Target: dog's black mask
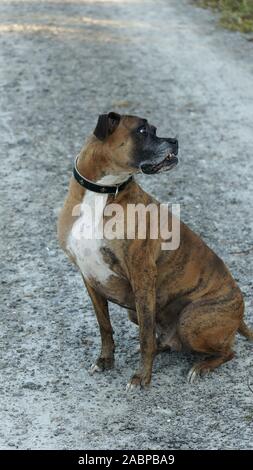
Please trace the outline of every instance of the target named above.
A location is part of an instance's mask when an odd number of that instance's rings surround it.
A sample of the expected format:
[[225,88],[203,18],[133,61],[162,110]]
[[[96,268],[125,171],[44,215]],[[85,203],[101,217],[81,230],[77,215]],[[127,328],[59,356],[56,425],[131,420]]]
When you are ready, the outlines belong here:
[[147,120],[143,120],[138,127],[132,131],[132,137],[134,141],[134,164],[140,168],[143,173],[150,174],[168,170],[175,166],[179,162],[176,156],[178,153],[178,140],[174,138],[165,138],[157,137],[156,132],[156,128],[148,123]]

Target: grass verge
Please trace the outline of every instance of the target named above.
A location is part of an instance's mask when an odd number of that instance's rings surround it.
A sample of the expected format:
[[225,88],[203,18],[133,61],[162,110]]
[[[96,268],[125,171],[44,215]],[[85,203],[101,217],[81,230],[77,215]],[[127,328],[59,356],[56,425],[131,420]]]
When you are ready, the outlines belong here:
[[246,33],[253,32],[253,0],[194,0],[194,2],[203,7],[209,7],[221,12],[220,23],[223,26],[231,30],[240,31]]

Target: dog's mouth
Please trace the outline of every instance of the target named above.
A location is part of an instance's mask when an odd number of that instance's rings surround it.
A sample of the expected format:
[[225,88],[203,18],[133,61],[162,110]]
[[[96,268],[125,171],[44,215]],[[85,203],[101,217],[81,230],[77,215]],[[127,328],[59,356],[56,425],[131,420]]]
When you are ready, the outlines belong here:
[[168,171],[172,169],[173,167],[177,165],[178,161],[178,159],[174,153],[169,153],[162,161],[156,164],[154,163],[145,163],[140,166],[142,173],[149,174],[154,174],[159,172]]

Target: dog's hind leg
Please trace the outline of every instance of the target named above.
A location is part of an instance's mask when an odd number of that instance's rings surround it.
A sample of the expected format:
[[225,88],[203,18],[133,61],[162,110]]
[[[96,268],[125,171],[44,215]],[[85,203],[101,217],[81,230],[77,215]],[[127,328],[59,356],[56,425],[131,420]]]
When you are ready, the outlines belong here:
[[218,367],[222,364],[231,360],[234,356],[234,352],[232,351],[228,351],[228,352],[216,357],[211,358],[195,364],[193,366],[190,370],[188,374],[187,379],[189,383],[194,383],[195,379],[199,376],[203,375]]
[[212,299],[204,299],[196,301],[190,304],[181,312],[178,324],[178,334],[183,344],[192,351],[203,353],[212,356],[193,366],[188,375],[188,381],[192,383],[198,375],[202,375],[210,371],[235,357],[232,348],[233,342],[241,320],[243,312],[240,303],[236,298],[229,302]]
[[243,336],[247,338],[248,340],[253,341],[253,331],[248,327],[244,321],[245,320],[242,320],[239,326],[238,332]]
[[102,346],[101,347],[101,351],[99,357],[91,368],[91,372],[101,371],[107,369],[113,368],[114,364],[114,349],[115,349],[113,337],[113,331],[110,320],[107,300],[99,294],[84,280],[86,286],[92,302],[93,304],[100,330]]

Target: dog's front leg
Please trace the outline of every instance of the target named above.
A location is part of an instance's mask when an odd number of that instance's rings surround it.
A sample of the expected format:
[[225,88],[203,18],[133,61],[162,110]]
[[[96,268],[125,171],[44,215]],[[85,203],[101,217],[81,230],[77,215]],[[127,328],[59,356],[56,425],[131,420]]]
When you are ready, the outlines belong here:
[[91,368],[91,372],[100,371],[107,369],[113,368],[114,364],[114,349],[115,349],[113,337],[113,331],[110,320],[107,300],[99,294],[84,280],[87,289],[91,299],[96,315],[99,326],[101,337],[101,342],[102,342],[100,355],[99,356],[94,364]]
[[139,369],[132,377],[128,385],[128,389],[136,387],[146,387],[150,384],[152,372],[153,361],[156,351],[156,329],[155,320],[156,298],[156,270],[147,266],[143,272],[139,270],[133,280],[133,286],[135,297],[136,309],[139,327],[140,349],[140,364]]

